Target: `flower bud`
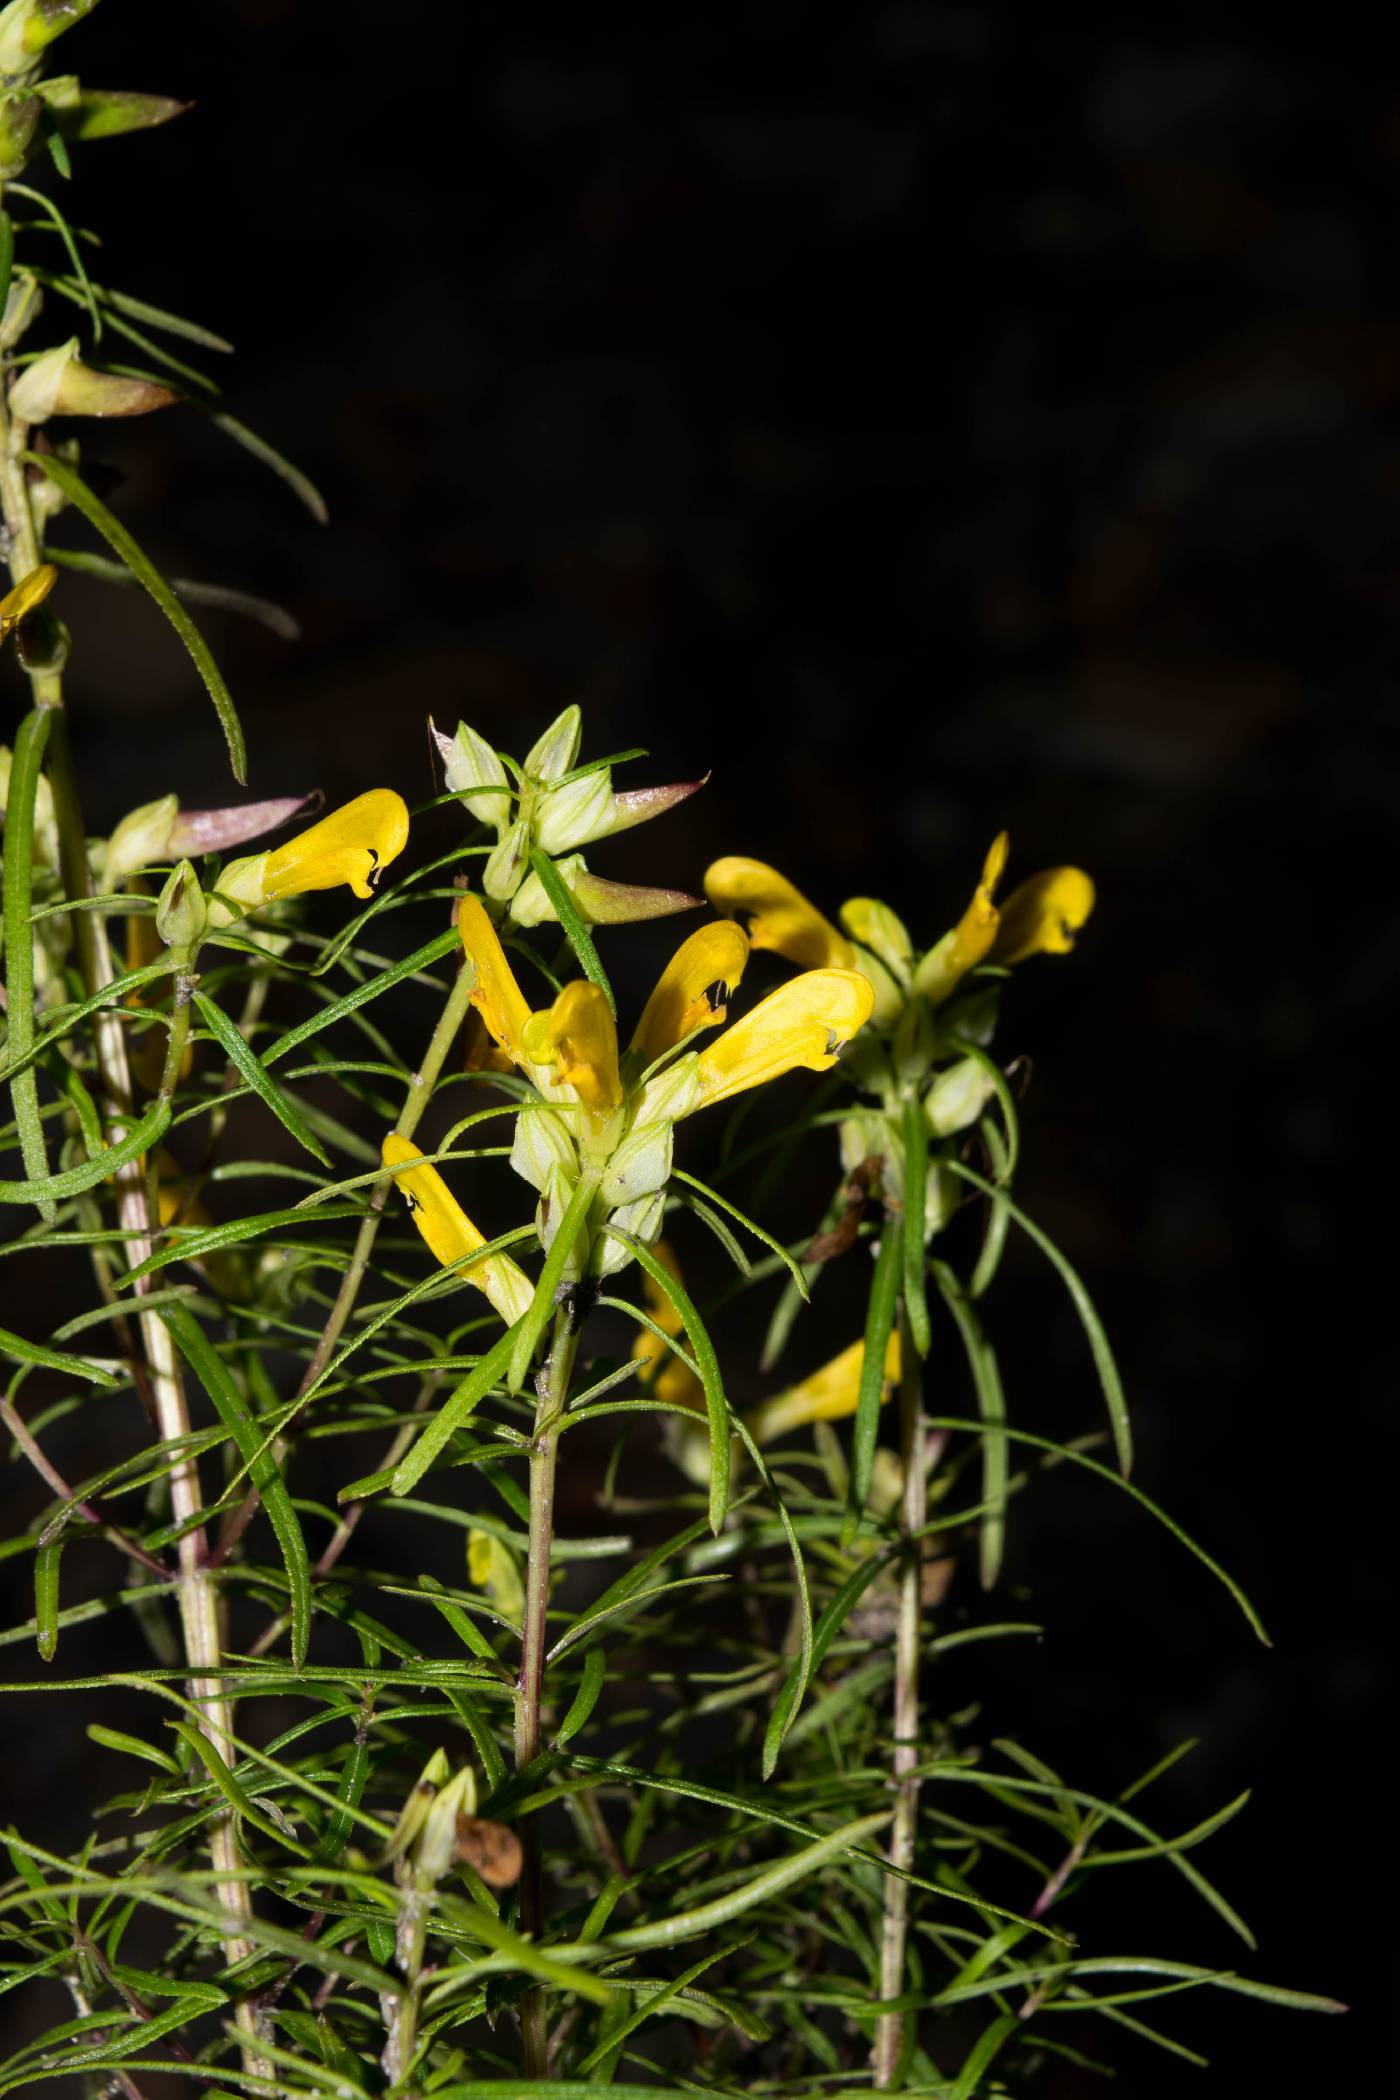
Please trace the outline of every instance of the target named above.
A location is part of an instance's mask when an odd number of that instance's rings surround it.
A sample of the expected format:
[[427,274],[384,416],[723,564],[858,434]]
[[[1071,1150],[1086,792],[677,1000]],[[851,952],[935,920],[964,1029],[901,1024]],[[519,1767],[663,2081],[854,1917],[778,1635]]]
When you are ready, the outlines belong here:
[[487,895],[501,902],[513,898],[521,886],[529,865],[530,833],[528,823],[518,818],[506,831],[487,860],[482,877],[482,885]]
[[529,779],[543,783],[556,782],[572,769],[576,761],[581,738],[581,709],[575,704],[565,709],[534,744],[523,762],[523,770]]
[[429,1805],[416,1846],[415,1865],[419,1876],[432,1884],[440,1880],[453,1868],[456,1858],[458,1817],[473,1817],[477,1803],[475,1771],[469,1766],[465,1766],[438,1791]]
[[855,948],[854,966],[871,984],[876,995],[871,1018],[871,1028],[887,1033],[895,1028],[906,1008],[906,992],[892,972],[872,950],[858,943]]
[[43,108],[41,96],[22,89],[10,88],[0,92],[0,180],[12,180],[24,170]]
[[192,105],[166,96],[133,92],[82,88],[76,76],[53,77],[38,83],[38,92],[47,104],[56,128],[65,139],[79,143],[156,127],[187,111]]
[[97,0],[12,0],[0,13],[0,75],[17,75],[28,70],[51,42],[92,10]]
[[974,1123],[994,1091],[993,1082],[980,1060],[968,1056],[940,1073],[924,1099],[924,1116],[931,1135],[940,1138],[954,1135]]
[[53,414],[97,417],[122,417],[146,413],[174,403],[180,396],[156,382],[97,371],[83,364],[78,356],[78,338],[38,357],[15,381],[10,394],[10,409],[17,420],[30,424],[40,424]]
[[895,1032],[892,1049],[895,1070],[899,1078],[919,1080],[928,1072],[934,1054],[937,1032],[932,1012],[924,998],[914,998],[906,1007]]
[[[20,342],[28,329],[40,315],[43,304],[42,293],[35,279],[26,271],[15,269],[0,322],[0,349],[11,349]],[[39,476],[43,486],[58,493],[56,487],[44,474]]]
[[912,942],[903,922],[891,908],[878,899],[858,897],[847,900],[842,906],[839,916],[847,933],[863,947],[878,957],[898,982],[907,989],[913,955]]
[[492,747],[465,722],[459,722],[454,738],[432,729],[443,762],[446,787],[461,798],[466,808],[477,821],[491,824],[500,836],[510,823],[512,799],[506,769]]
[[[664,1187],[612,1211],[608,1223],[649,1246],[660,1234],[664,1219],[666,1195]],[[599,1235],[593,1263],[594,1274],[603,1277],[616,1273],[634,1259],[633,1249],[623,1240],[605,1232]]]
[[178,798],[172,793],[129,812],[117,825],[106,844],[104,878],[108,889],[114,889],[131,874],[147,866],[169,860],[173,851],[173,832],[179,811]]
[[166,946],[178,952],[188,952],[196,946],[204,934],[208,913],[195,869],[188,860],[182,860],[172,871],[157,901],[155,919],[157,934]]
[[537,1191],[543,1192],[548,1188],[551,1174],[557,1169],[571,1184],[577,1180],[579,1169],[577,1150],[561,1115],[551,1107],[527,1106],[516,1116],[510,1166]]
[[600,1187],[602,1200],[611,1207],[629,1204],[664,1187],[671,1174],[673,1149],[673,1124],[668,1121],[652,1121],[635,1130],[612,1155]]
[[613,801],[609,768],[603,767],[554,789],[543,797],[536,825],[536,843],[551,857],[560,855],[600,835],[598,826],[606,821]]

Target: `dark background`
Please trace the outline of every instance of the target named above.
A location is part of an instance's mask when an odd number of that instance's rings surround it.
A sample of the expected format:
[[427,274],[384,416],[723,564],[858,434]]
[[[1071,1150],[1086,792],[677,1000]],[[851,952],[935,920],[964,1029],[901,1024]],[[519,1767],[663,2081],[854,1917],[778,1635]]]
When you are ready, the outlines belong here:
[[[219,614],[206,621],[250,734],[253,792],[431,790],[423,718],[459,716],[519,753],[560,705],[584,701],[589,751],[648,744],[633,781],[715,774],[702,802],[594,856],[600,871],[696,886],[709,855],[740,850],[776,861],[826,905],[873,886],[930,941],[961,908],[990,835],[1009,826],[1016,874],[1069,858],[1094,872],[1101,902],[1076,959],[1020,975],[1000,1041],[1035,1053],[1022,1198],[1085,1273],[1113,1333],[1136,1412],[1142,1484],[1240,1575],[1278,1643],[1261,1650],[1201,1570],[1111,1491],[1054,1475],[1018,1509],[1011,1569],[1050,1636],[987,1667],[990,1715],[1089,1785],[1115,1787],[1186,1734],[1203,1740],[1153,1805],[1161,1825],[1184,1829],[1248,1784],[1254,1804],[1201,1858],[1260,1931],[1257,1975],[1354,1999],[1350,2021],[1318,2021],[1206,1995],[1176,2001],[1164,2023],[1215,2058],[1203,2091],[1378,2091],[1383,1950],[1360,1906],[1389,1892],[1387,1775],[1378,1722],[1389,1462],[1378,1374],[1383,1214],[1387,1071],[1365,1013],[1394,968],[1395,688],[1396,326],[1387,248],[1400,99],[1364,48],[1341,49],[1314,20],[1214,9],[1033,11],[901,0],[837,13],[777,5],[609,22],[426,0],[396,8],[281,0],[106,7],[59,48],[88,81],[195,97],[177,132],[82,150],[72,208],[104,232],[107,278],[233,336],[230,405],[313,473],[332,506],[326,530],[189,410],[84,439],[125,477],[113,501],[163,566],[268,592],[302,622],[296,647]],[[178,646],[139,598],[65,580],[72,697],[94,831],[169,786],[193,806],[228,795],[214,722]],[[1081,1341],[1052,1279],[1019,1256],[999,1296],[1013,1420],[1090,1426],[1097,1404]],[[1236,1943],[1147,1868],[1115,1879],[1114,1947],[1231,1964]],[[1200,2076],[1126,2040],[1117,2049],[1125,2093],[1176,2095]],[[6,1812],[43,1818],[19,1775]]]

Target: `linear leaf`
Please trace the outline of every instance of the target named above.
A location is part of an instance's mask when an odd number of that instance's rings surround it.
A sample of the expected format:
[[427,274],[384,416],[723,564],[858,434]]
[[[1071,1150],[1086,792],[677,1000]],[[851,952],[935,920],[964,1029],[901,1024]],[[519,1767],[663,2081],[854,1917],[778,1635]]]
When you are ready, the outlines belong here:
[[87,1162],[37,1181],[0,1181],[0,1202],[35,1202],[45,1197],[64,1198],[85,1192],[111,1177],[118,1169],[144,1153],[162,1136],[170,1121],[170,1104],[158,1099],[130,1130],[126,1138]]
[[293,1101],[273,1080],[232,1019],[206,993],[194,992],[194,1003],[201,1017],[237,1071],[295,1139],[321,1164],[329,1169],[332,1164],[330,1157]]
[[531,850],[531,866],[553,907],[562,929],[586,977],[603,991],[615,1017],[617,1009],[615,997],[588,928],[578,912],[568,888],[551,859],[539,847]]
[[886,1355],[895,1320],[903,1263],[900,1218],[886,1212],[868,1300],[860,1386],[853,1435],[848,1503],[842,1537],[848,1545],[867,1502],[878,1434],[879,1411],[884,1388]]
[[113,515],[71,465],[52,454],[27,451],[22,455],[26,463],[40,469],[88,520],[139,579],[181,638],[206,686],[224,732],[234,778],[241,784],[247,784],[247,752],[242,730],[232,697],[202,634],[168,584],[124,525]]
[[292,1654],[294,1667],[299,1671],[306,1660],[312,1607],[310,1566],[301,1526],[276,1459],[257,1421],[252,1417],[226,1366],[186,1306],[165,1306],[159,1312],[181,1352],[191,1366],[237,1446],[261,1497],[278,1543],[288,1579],[292,1625]]
[[[36,800],[51,717],[49,708],[31,710],[23,720],[16,735],[5,813],[3,873],[8,1050],[12,1061],[25,1057],[35,1043],[33,929],[30,924]],[[48,1180],[48,1157],[38,1098],[36,1072],[32,1062],[16,1073],[9,1086],[25,1174],[33,1182]],[[57,1212],[52,1198],[39,1197],[36,1204],[46,1223],[53,1223]]]

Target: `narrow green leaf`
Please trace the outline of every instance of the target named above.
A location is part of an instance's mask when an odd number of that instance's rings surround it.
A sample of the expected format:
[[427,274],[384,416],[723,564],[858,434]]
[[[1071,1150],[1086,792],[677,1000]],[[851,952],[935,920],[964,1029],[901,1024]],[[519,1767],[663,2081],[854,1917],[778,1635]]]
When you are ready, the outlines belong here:
[[461,951],[461,940],[454,928],[432,939],[406,958],[388,967],[280,1036],[263,1054],[264,1067],[270,1066],[314,1036],[372,1001],[388,990],[450,954]]
[[249,1797],[218,1750],[202,1728],[187,1720],[176,1720],[169,1725],[190,1747],[237,1814],[279,1844],[306,1858],[312,1857],[310,1850],[291,1837]]
[[825,1606],[815,1626],[810,1657],[805,1668],[801,1659],[795,1661],[770,1715],[765,1733],[762,1774],[766,1780],[775,1768],[779,1748],[797,1714],[811,1676],[818,1670],[833,1639],[870,1584],[888,1568],[885,1555],[875,1554],[856,1569]]
[[750,1877],[746,1882],[705,1904],[609,1935],[604,1943],[609,1952],[632,1952],[674,1944],[726,1925],[736,1917],[817,1872],[837,1855],[851,1852],[890,1821],[891,1810],[884,1809],[851,1822]]
[[80,1378],[90,1383],[110,1388],[120,1383],[110,1372],[82,1358],[29,1342],[6,1328],[0,1327],[0,1354],[69,1376]]
[[517,1338],[520,1323],[506,1330],[466,1377],[453,1390],[399,1464],[390,1483],[394,1497],[407,1496],[426,1473],[457,1430],[503,1374]]
[[[86,1733],[89,1739],[100,1746],[140,1758],[168,1774],[178,1777],[181,1769],[176,1760],[163,1751],[141,1739],[103,1725],[94,1723],[87,1726]],[[168,1987],[176,1991],[179,1987],[173,1984]]]
[[59,1584],[61,1555],[66,1541],[66,1532],[60,1532],[56,1538],[38,1549],[35,1560],[34,1581],[38,1652],[45,1662],[51,1661],[56,1651],[59,1622]]
[[1007,2014],[999,2017],[985,2029],[965,2059],[954,2084],[949,2090],[949,2100],[972,2100],[981,2087],[983,2075],[1006,2042],[1017,2030],[1020,2023],[1016,2014]]
[[1005,1433],[1006,1408],[996,1356],[983,1332],[976,1311],[955,1272],[943,1261],[934,1261],[932,1269],[941,1294],[958,1327],[984,1426],[981,1439],[983,1515],[980,1526],[980,1578],[983,1589],[993,1589],[1000,1573],[1004,1549],[1009,1473],[1009,1449]]
[[292,1626],[292,1656],[294,1668],[300,1670],[306,1659],[312,1608],[312,1584],[307,1550],[298,1518],[274,1454],[223,1361],[186,1305],[163,1306],[160,1315],[233,1439],[260,1494],[279,1547],[288,1580]]
[[614,1016],[617,1010],[615,998],[588,928],[580,916],[567,887],[552,861],[536,846],[531,852],[531,865],[554,909],[560,925],[586,977],[604,992]]
[[597,1174],[584,1173],[572,1192],[545,1257],[530,1304],[514,1330],[515,1338],[507,1375],[508,1390],[518,1392],[524,1384],[539,1343],[555,1308],[555,1296],[597,1191]]
[[227,412],[206,410],[209,420],[287,484],[317,522],[324,525],[328,520],[328,509],[324,498],[310,478],[263,438]]
[[963,1162],[949,1158],[941,1163],[948,1171],[979,1189],[983,1194],[1000,1201],[1016,1224],[1048,1258],[1061,1277],[1085,1331],[1110,1418],[1121,1472],[1127,1477],[1133,1463],[1131,1426],[1121,1380],[1104,1328],[1081,1277],[1047,1234],[1002,1192]]
[[860,1388],[854,1425],[848,1506],[842,1536],[844,1546],[849,1544],[866,1506],[877,1440],[880,1406],[884,1387],[886,1354],[895,1319],[903,1267],[901,1222],[894,1214],[886,1213],[869,1292]]
[[707,1330],[687,1292],[648,1246],[632,1235],[610,1227],[606,1229],[625,1244],[678,1314],[694,1354],[705,1396],[710,1438],[709,1519],[712,1532],[717,1536],[722,1529],[728,1507],[731,1417],[716,1353]]
[[234,778],[246,785],[247,755],[242,730],[230,692],[199,629],[173,591],[126,528],[99,499],[73,467],[52,453],[24,452],[24,462],[40,469],[88,520],[138,578],[180,636],[206,686],[224,732]]
[[223,1248],[294,1228],[323,1225],[336,1220],[363,1217],[363,1211],[357,1205],[331,1203],[314,1210],[303,1210],[298,1207],[254,1214],[224,1225],[180,1231],[172,1235],[168,1244],[133,1268],[114,1278],[115,1287],[123,1288],[177,1261],[195,1261]]
[[[3,868],[8,1051],[11,1062],[26,1057],[35,1044],[32,905],[33,840],[36,802],[51,716],[47,708],[32,710],[23,720],[16,735],[5,817]],[[12,1105],[26,1177],[41,1184],[49,1179],[47,1150],[39,1106],[36,1069],[31,1061],[10,1082]],[[53,1224],[57,1210],[51,1197],[40,1197],[35,1202],[45,1222]]]
[[702,1194],[708,1202],[718,1207],[766,1246],[787,1267],[795,1289],[805,1303],[809,1298],[807,1282],[802,1268],[786,1247],[764,1228],[711,1186],[682,1169],[673,1167],[672,1179],[686,1185]]
[[553,1748],[561,1748],[581,1730],[591,1715],[603,1687],[606,1675],[606,1651],[601,1645],[590,1650],[585,1657],[579,1686],[555,1734]]
[[158,1099],[148,1109],[124,1139],[95,1158],[75,1167],[36,1181],[0,1181],[0,1202],[37,1202],[43,1198],[64,1198],[85,1192],[111,1177],[118,1169],[143,1154],[161,1138],[170,1121],[170,1104]]
[[232,1019],[206,993],[194,992],[194,1003],[201,1018],[240,1075],[295,1139],[321,1164],[329,1169],[332,1163],[329,1155],[311,1130],[294,1102],[273,1080]]
[[[174,594],[188,605],[202,604],[241,615],[257,622],[285,641],[295,641],[301,632],[299,623],[287,609],[272,600],[225,585],[172,576],[167,579]],[[140,580],[123,564],[84,550],[64,548],[45,541],[45,559],[63,569],[125,588],[140,588]]]
[[912,1091],[903,1102],[904,1214],[902,1233],[902,1287],[909,1328],[919,1357],[926,1359],[930,1344],[930,1326],[927,1299],[924,1225],[928,1163],[928,1130],[920,1097]]
[[4,314],[12,281],[15,247],[13,222],[7,212],[0,210],[0,315]]
[[0,1070],[0,1079],[9,1079],[20,1065],[44,1054],[51,1043],[65,1039],[81,1021],[93,1013],[118,1003],[131,991],[173,972],[173,962],[168,956],[121,975],[83,1001],[60,1009],[58,1021],[37,1038],[33,1047],[23,1060],[10,1054]]

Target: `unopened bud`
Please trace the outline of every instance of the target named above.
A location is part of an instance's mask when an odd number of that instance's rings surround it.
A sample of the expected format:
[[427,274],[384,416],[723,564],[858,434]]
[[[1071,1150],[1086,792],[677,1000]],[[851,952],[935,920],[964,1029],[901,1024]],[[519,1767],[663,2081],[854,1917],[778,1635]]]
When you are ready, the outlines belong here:
[[191,105],[166,96],[133,92],[82,88],[75,76],[63,76],[38,83],[38,92],[47,104],[56,128],[66,140],[82,143],[158,126],[185,112]]
[[18,176],[24,169],[43,108],[42,99],[36,94],[20,89],[7,89],[0,93],[0,179],[9,180]]
[[207,911],[202,891],[194,868],[188,860],[182,860],[171,873],[158,899],[155,912],[155,925],[161,940],[166,946],[178,952],[188,952],[198,944],[205,930]]
[[840,910],[841,923],[852,938],[880,959],[898,981],[907,987],[913,951],[911,939],[903,922],[890,907],[878,899],[859,897],[847,900]]
[[512,800],[506,769],[490,744],[465,722],[459,722],[456,734],[451,738],[433,728],[433,735],[443,762],[447,789],[460,796],[469,813],[479,822],[490,823],[500,836],[510,823]]
[[432,1883],[439,1881],[455,1864],[457,1845],[457,1822],[459,1816],[474,1817],[477,1799],[476,1778],[471,1766],[465,1766],[442,1786],[429,1806],[417,1843],[414,1862],[420,1877]]
[[930,1132],[935,1137],[950,1137],[974,1123],[994,1091],[994,1083],[982,1061],[968,1056],[940,1073],[924,1100],[925,1119]]
[[527,777],[538,782],[552,782],[560,780],[575,765],[581,738],[581,709],[575,704],[565,709],[534,744],[523,762],[523,769]]
[[529,863],[530,835],[528,824],[518,818],[508,829],[488,858],[482,876],[482,884],[486,894],[499,901],[505,901],[513,897],[520,886]]
[[97,371],[83,364],[78,356],[78,340],[75,336],[67,343],[40,356],[20,374],[11,391],[10,404],[15,419],[35,425],[56,414],[108,418],[144,414],[174,403],[180,396],[156,382]]
[[10,0],[10,4],[0,11],[0,75],[17,75],[25,72],[34,64],[47,46],[91,11],[98,0]]
[[178,798],[172,793],[129,812],[117,825],[107,843],[103,877],[109,889],[114,889],[131,874],[152,864],[167,861],[172,857],[174,826],[178,817]]

